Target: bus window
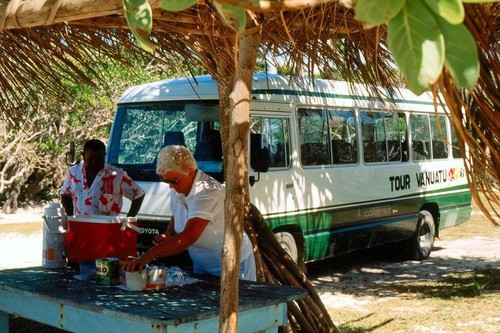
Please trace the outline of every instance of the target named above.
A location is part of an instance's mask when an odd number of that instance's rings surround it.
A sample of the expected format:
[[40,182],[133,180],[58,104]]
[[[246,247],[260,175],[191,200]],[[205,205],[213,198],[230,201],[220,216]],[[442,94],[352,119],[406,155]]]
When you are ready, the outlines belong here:
[[[167,108],[158,108],[145,110],[142,108],[130,108],[121,110],[123,115],[123,124],[119,147],[118,151],[112,152],[111,159],[111,163],[131,165],[138,165],[155,163],[158,151],[165,145],[171,143],[180,143],[182,134],[182,142],[189,148],[193,149],[195,144],[196,124],[191,124],[186,121],[185,113],[183,110],[183,105],[179,105],[179,110],[175,109],[174,105],[171,105]],[[176,142],[170,141],[174,139],[174,133]]]
[[[433,159],[444,159],[448,158],[448,146],[447,142],[448,138],[446,125],[445,116],[442,115],[437,118],[432,114],[430,117],[430,124],[432,132],[432,149]],[[440,119],[438,124],[437,119]]]
[[358,163],[356,131],[356,125],[354,111],[341,111],[333,110],[329,112],[329,122],[333,162],[335,164],[343,164]]
[[290,150],[289,122],[289,118],[274,118],[268,117],[252,116],[250,119],[250,132],[253,134],[262,134],[263,145],[269,149],[270,157],[270,161],[269,168],[288,168],[291,166]]
[[407,151],[406,128],[406,124],[405,117],[403,113],[391,113],[385,113],[385,126],[387,141],[387,160],[390,162],[396,162],[407,161]]
[[329,138],[328,131],[327,114],[325,110],[298,109],[299,137],[300,145],[300,153],[302,165],[306,166],[330,164],[331,159],[329,155]]
[[386,138],[384,120],[384,114],[381,112],[371,112],[363,111],[360,112],[363,143],[363,149],[364,161],[367,163],[382,162],[386,161],[387,155]]
[[[123,125],[123,133],[117,153],[116,161],[111,161],[120,164],[148,164],[153,163],[162,144],[162,133],[163,111],[151,111],[146,113],[141,109],[131,109],[127,110]],[[141,127],[141,131],[136,130]]]
[[451,133],[452,151],[452,157],[455,158],[462,158],[462,154],[459,148],[460,147],[458,139],[456,135],[455,129],[454,126],[451,126]]
[[410,117],[411,132],[412,138],[412,145],[413,161],[429,160],[431,158],[430,153],[429,143],[430,139],[430,135],[429,122],[428,115],[411,114]]

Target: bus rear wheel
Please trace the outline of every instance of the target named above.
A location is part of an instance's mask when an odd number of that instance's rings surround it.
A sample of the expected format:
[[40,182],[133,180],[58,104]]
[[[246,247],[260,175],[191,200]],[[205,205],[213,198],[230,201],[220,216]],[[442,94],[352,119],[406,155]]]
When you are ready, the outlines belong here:
[[299,262],[298,261],[298,250],[297,245],[294,238],[292,234],[288,232],[276,232],[275,235],[279,243],[284,250],[285,250],[295,263]]
[[409,241],[409,251],[410,259],[417,260],[423,260],[428,258],[432,250],[433,245],[435,240],[435,227],[434,220],[431,214],[427,211],[421,211],[418,215],[418,221],[416,230],[413,236]]

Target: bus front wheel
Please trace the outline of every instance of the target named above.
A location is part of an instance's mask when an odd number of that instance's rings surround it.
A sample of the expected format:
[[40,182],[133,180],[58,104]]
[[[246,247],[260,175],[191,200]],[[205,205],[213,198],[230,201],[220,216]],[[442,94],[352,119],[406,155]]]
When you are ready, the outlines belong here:
[[418,215],[418,221],[416,230],[413,237],[410,240],[410,244],[409,248],[410,252],[410,258],[414,260],[423,260],[428,258],[432,250],[433,245],[435,240],[435,227],[434,220],[431,214],[427,211],[421,211]]
[[294,238],[292,234],[288,232],[276,232],[275,235],[278,241],[281,246],[288,254],[293,260],[296,264],[298,261],[298,252],[297,245]]

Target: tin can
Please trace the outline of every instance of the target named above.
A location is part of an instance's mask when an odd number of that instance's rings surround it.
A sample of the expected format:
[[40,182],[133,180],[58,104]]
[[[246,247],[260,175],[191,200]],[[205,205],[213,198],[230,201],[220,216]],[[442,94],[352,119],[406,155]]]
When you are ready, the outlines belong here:
[[96,259],[96,283],[100,285],[108,286],[117,285],[120,283],[119,268],[119,258],[102,258],[100,259]]

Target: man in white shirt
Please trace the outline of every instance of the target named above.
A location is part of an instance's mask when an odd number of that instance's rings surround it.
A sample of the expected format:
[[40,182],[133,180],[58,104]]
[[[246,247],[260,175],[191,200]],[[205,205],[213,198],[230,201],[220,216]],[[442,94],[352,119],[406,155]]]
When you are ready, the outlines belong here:
[[[171,205],[172,217],[166,232],[155,237],[155,246],[136,259],[129,261],[124,268],[128,271],[141,270],[144,266],[156,258],[170,256],[188,250],[194,265],[194,273],[221,276],[221,262],[224,228],[224,209],[225,189],[218,181],[197,168],[197,164],[190,151],[185,146],[175,145],[163,148],[159,153],[156,171],[171,188]],[[240,279],[256,281],[256,276],[255,262],[251,243],[248,237],[244,232],[242,242],[240,262]]]

